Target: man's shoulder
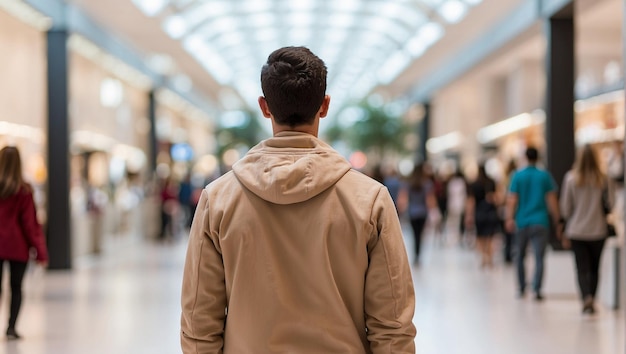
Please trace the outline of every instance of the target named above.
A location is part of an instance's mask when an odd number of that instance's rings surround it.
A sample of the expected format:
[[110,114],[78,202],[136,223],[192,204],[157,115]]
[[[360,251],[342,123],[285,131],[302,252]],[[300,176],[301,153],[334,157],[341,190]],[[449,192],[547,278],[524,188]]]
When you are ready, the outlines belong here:
[[238,181],[234,174],[232,170],[223,174],[219,177],[212,181],[207,185],[206,184],[205,189],[209,192],[218,192]]
[[338,185],[345,186],[349,188],[368,189],[375,189],[386,188],[385,185],[379,182],[365,174],[361,172],[354,169],[350,169],[338,182]]

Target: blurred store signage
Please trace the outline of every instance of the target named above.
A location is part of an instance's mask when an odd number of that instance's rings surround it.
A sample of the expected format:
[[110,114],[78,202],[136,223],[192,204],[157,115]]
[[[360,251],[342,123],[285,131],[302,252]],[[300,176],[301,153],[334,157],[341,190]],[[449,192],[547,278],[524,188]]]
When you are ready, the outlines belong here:
[[171,159],[178,162],[188,162],[192,160],[194,156],[193,148],[189,144],[185,143],[177,143],[173,144],[170,150]]
[[575,112],[581,112],[593,108],[597,106],[619,101],[624,101],[625,93],[624,89],[620,89],[600,94],[594,96],[589,98],[577,100],[575,103]]
[[599,125],[590,125],[577,129],[576,133],[575,140],[577,146],[582,146],[586,144],[603,143],[610,142],[619,141],[623,140],[625,128],[624,125],[609,129],[605,129]]
[[459,131],[455,131],[441,136],[428,139],[426,143],[426,147],[429,153],[434,154],[440,153],[450,149],[456,148],[463,142],[463,135]]
[[0,136],[6,136],[14,138],[23,138],[31,141],[37,143],[42,143],[45,141],[45,137],[44,133],[42,129],[25,125],[12,123],[5,121],[0,121]]
[[478,131],[476,136],[478,141],[482,144],[486,144],[511,134],[518,132],[535,125],[542,124],[545,122],[545,114],[543,110],[537,110],[530,113],[523,113],[510,118],[508,118],[498,122],[482,128]]
[[106,135],[84,130],[71,132],[71,148],[74,153],[85,152],[94,152],[96,151],[108,153],[113,157],[125,162],[126,170],[133,172],[138,172],[147,164],[147,158],[144,152],[140,149],[130,145],[120,143],[116,140]]

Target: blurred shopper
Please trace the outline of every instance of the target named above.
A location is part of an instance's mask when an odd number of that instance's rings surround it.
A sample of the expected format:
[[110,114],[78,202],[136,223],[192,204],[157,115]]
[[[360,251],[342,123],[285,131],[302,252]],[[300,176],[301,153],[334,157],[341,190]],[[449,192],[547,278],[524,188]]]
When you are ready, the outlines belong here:
[[624,175],[624,142],[620,140],[618,141],[614,141],[610,146],[608,151],[609,155],[606,159],[607,163],[607,175],[610,180],[613,191],[612,195],[614,200],[613,207],[611,211],[611,216],[618,240],[618,244],[623,244],[624,240]]
[[432,180],[425,174],[425,164],[418,164],[413,170],[408,182],[408,214],[413,232],[414,238],[414,251],[415,249],[414,262],[415,266],[419,264],[423,232],[430,213],[438,213],[438,208]]
[[179,208],[178,197],[178,187],[174,180],[170,177],[167,177],[163,182],[160,192],[161,212],[161,228],[159,234],[159,240],[165,240],[168,235],[173,239],[176,235],[176,231],[175,218]]
[[16,147],[9,146],[0,150],[0,226],[0,276],[0,289],[2,285],[2,270],[4,263],[9,263],[11,296],[9,320],[6,334],[8,339],[19,339],[20,335],[16,331],[16,325],[22,301],[22,284],[32,248],[36,251],[36,261],[43,266],[47,266],[48,254],[42,229],[37,219],[32,187],[23,180],[20,154]]
[[481,256],[481,267],[489,267],[493,266],[493,247],[492,243],[494,235],[499,230],[500,220],[497,209],[496,196],[496,186],[495,181],[488,176],[485,169],[485,166],[481,164],[478,169],[478,174],[476,180],[469,186],[466,206],[465,220],[467,228],[475,227],[477,246]]
[[[525,153],[529,165],[513,174],[507,198],[506,219],[506,227],[509,232],[515,230],[519,296],[523,298],[526,288],[526,277],[524,261],[527,247],[530,241],[534,252],[535,260],[535,268],[532,286],[535,293],[535,300],[544,300],[541,292],[544,269],[544,258],[550,231],[550,214],[554,224],[559,226],[560,216],[556,184],[550,173],[536,166],[539,158],[537,148],[529,147]],[[561,238],[560,229],[557,227],[557,237]]]
[[387,167],[383,169],[383,183],[388,189],[393,201],[397,211],[399,215],[403,214],[406,209],[407,201],[407,191],[406,184],[400,176],[395,168],[391,166],[387,166]]
[[184,353],[414,353],[414,299],[412,279],[399,221],[389,193],[383,185],[352,169],[347,161],[327,144],[317,138],[319,120],[327,115],[330,97],[325,95],[327,70],[323,62],[305,47],[286,47],[273,52],[261,72],[263,96],[258,99],[263,116],[271,119],[274,136],[253,147],[229,172],[204,188],[192,226],[183,278],[181,340]]
[[610,208],[613,203],[608,192],[608,181],[601,169],[592,147],[586,144],[578,155],[572,170],[565,175],[561,192],[560,204],[561,212],[566,221],[564,233],[566,237],[565,240],[570,240],[576,263],[578,283],[583,303],[583,313],[595,313],[594,301],[598,285],[600,262],[605,240],[607,236],[607,226],[604,208]]
[[192,197],[193,191],[193,187],[190,174],[187,174],[181,182],[178,189],[178,202],[180,206],[180,209],[185,227],[190,227],[192,220],[193,216],[191,213],[194,208],[193,203]]
[[459,239],[463,230],[462,225],[464,221],[464,212],[466,207],[467,191],[467,182],[465,177],[461,170],[457,169],[450,178],[447,184],[447,203],[446,232],[449,237],[453,237]]
[[444,227],[446,223],[448,206],[447,205],[447,183],[448,181],[447,176],[442,174],[440,170],[435,172],[430,164],[425,164],[424,167],[426,174],[433,184],[433,189],[438,213],[431,213],[430,221],[440,241],[443,241],[444,235]]
[[503,247],[503,256],[505,264],[511,264],[513,261],[513,250],[514,232],[507,230],[505,223],[506,215],[505,213],[507,196],[512,176],[517,171],[517,165],[514,159],[511,159],[507,165],[505,170],[504,177],[499,184],[499,196],[500,204],[499,213],[502,219]]

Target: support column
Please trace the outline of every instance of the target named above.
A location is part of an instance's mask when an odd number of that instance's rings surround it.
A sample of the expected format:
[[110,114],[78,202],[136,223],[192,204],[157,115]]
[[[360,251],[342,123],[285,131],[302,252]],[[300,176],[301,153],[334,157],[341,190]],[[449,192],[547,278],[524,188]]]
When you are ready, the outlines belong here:
[[[626,314],[626,297],[626,277],[620,275],[619,288],[622,291],[619,298],[620,302],[620,310],[622,315]],[[620,255],[621,255],[620,259],[622,263],[619,268],[621,269],[620,274],[626,274],[626,237],[622,237],[622,243],[620,246],[621,250]],[[622,43],[626,43],[626,2],[623,2],[622,9]],[[622,47],[622,66],[626,71],[626,47]],[[626,220],[626,208],[623,208],[622,213],[622,220]],[[626,199],[626,188],[622,188],[622,198]],[[622,154],[622,159],[626,159],[626,154]],[[624,133],[624,141],[626,141],[626,130]],[[626,161],[624,161],[624,166],[626,166]]]
[[429,102],[427,102],[422,104],[423,108],[423,117],[419,125],[418,129],[418,133],[420,141],[418,153],[416,157],[419,162],[425,162],[428,158],[428,154],[426,146],[426,143],[430,136],[430,126],[431,106]]
[[574,4],[570,4],[562,10],[546,20],[547,53],[546,68],[547,83],[546,92],[546,146],[547,168],[551,173],[556,182],[560,185],[566,172],[570,169],[575,157],[574,124],[574,106],[575,54],[574,45],[575,41],[574,30]]
[[67,29],[52,29],[47,34],[47,87],[48,109],[48,187],[47,210],[47,242],[50,258],[49,269],[70,269],[72,265],[71,258],[71,235],[69,185],[69,116],[68,112],[69,92],[69,76],[67,42],[69,35]]
[[154,89],[149,92],[148,101],[148,118],[150,123],[149,142],[149,162],[150,172],[153,173],[156,171],[157,163],[157,155],[158,149],[156,131],[156,93]]

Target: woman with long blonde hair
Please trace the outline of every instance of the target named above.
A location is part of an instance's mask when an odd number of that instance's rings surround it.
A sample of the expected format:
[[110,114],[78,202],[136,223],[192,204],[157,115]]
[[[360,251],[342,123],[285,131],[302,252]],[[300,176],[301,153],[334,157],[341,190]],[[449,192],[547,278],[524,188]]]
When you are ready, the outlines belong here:
[[31,249],[36,249],[36,261],[45,267],[47,265],[48,257],[44,234],[36,216],[36,210],[31,186],[25,182],[22,173],[22,167],[20,155],[18,149],[12,146],[7,146],[0,150],[0,226],[0,278],[0,287],[2,283],[2,267],[5,262],[9,264],[11,296],[10,313],[6,334],[8,339],[16,339],[20,338],[15,328],[22,300],[22,283],[29,259]]
[[575,256],[578,282],[583,304],[583,313],[591,314],[595,312],[594,303],[598,285],[600,261],[607,233],[606,215],[604,209],[604,204],[612,205],[612,199],[608,191],[608,181],[600,166],[596,153],[590,145],[585,145],[580,151],[572,169],[565,175],[561,190],[560,203],[561,212],[566,221],[564,233],[566,246],[571,246]]

